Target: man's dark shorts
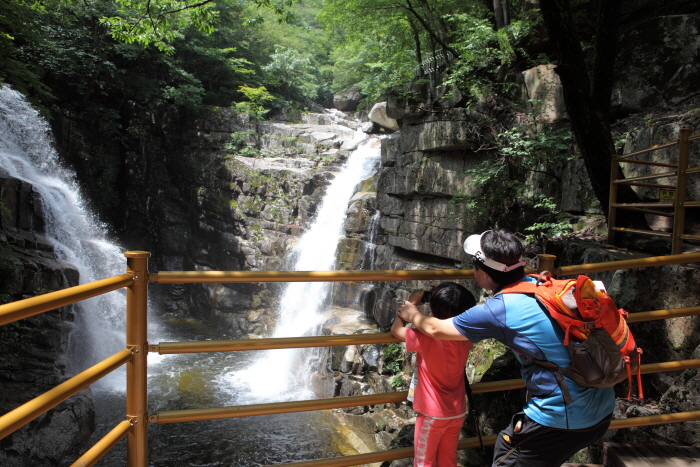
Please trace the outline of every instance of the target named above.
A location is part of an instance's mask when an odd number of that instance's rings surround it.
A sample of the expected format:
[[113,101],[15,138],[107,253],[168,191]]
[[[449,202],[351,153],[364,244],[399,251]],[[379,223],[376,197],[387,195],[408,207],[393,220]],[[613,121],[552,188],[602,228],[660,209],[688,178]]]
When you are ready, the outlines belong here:
[[[499,433],[494,449],[493,467],[559,467],[578,451],[599,440],[606,433],[612,417],[612,413],[595,425],[588,428],[572,430],[567,430],[548,427],[538,424],[527,417],[524,413],[520,412],[514,415],[509,426]],[[522,421],[522,428],[518,433],[514,433],[515,426],[518,421]]]

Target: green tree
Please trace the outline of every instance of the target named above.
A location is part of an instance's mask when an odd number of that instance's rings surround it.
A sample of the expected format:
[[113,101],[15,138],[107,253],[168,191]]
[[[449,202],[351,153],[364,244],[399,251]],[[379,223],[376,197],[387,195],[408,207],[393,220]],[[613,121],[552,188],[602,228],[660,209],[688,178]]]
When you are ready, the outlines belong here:
[[310,54],[301,52],[282,46],[275,46],[275,53],[271,56],[272,62],[262,69],[268,73],[270,82],[278,85],[285,98],[290,101],[295,94],[306,100],[313,100],[318,96],[319,82],[319,78],[317,74],[317,68]]

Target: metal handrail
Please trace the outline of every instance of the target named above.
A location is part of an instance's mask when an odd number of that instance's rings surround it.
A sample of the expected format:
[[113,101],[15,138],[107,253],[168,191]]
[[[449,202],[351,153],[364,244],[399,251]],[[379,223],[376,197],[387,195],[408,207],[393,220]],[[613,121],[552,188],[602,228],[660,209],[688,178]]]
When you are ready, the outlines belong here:
[[129,361],[132,357],[132,350],[125,349],[82,372],[41,395],[5,414],[0,417],[0,440],[70,397]]
[[331,282],[354,281],[402,281],[474,279],[473,270],[456,270],[402,270],[350,271],[165,271],[149,274],[149,280],[164,284],[179,283],[235,283],[258,282]]
[[71,304],[131,285],[133,278],[130,274],[123,274],[109,278],[52,292],[2,305],[0,305],[0,326],[25,318],[37,315],[50,310]]
[[[278,413],[394,402],[405,400],[406,392],[271,404],[164,412],[153,415],[146,414],[146,356],[149,351],[165,354],[241,350],[259,350],[265,348],[315,347],[399,342],[388,333],[345,336],[327,336],[236,341],[217,341],[146,344],[147,285],[150,280],[164,283],[185,282],[244,282],[389,281],[473,279],[473,270],[385,271],[289,271],[285,272],[235,271],[169,271],[153,274],[147,272],[149,252],[127,252],[127,273],[99,281],[0,306],[0,325],[121,288],[127,287],[127,348],[20,407],[0,417],[0,439],[95,381],[127,362],[127,420],[120,423],[73,465],[77,466],[92,465],[122,438],[127,437],[127,461],[130,466],[147,466],[146,422],[167,423],[254,415],[258,413]],[[556,275],[571,275],[643,267],[700,262],[700,253],[595,263],[555,268],[553,255],[539,255],[539,270],[546,268]],[[627,321],[632,322],[696,315],[700,312],[700,306],[662,310],[631,314]],[[700,367],[700,359],[641,365],[641,373],[673,371]],[[523,379],[475,383],[472,392],[477,393],[524,388]],[[396,459],[412,455],[412,447],[380,453],[362,454],[362,459]],[[296,465],[358,465],[335,460],[320,460]],[[649,417],[659,423],[669,423],[669,416],[690,417],[684,413]],[[460,448],[472,447],[473,440],[462,440]],[[349,456],[356,460],[361,457]],[[619,420],[615,426],[621,427]]]
[[[395,460],[413,456],[413,448],[401,448],[386,451],[310,461],[282,464],[286,467],[349,467],[371,463]],[[612,420],[608,430],[682,422],[700,420],[700,411],[672,413]],[[479,438],[469,438],[458,441],[457,450],[478,448],[481,443],[485,446],[495,445],[497,435],[482,436],[480,444]],[[281,467],[279,465],[265,467]]]
[[[149,423],[163,424],[256,416],[353,407],[366,406],[389,403],[404,402],[408,394],[407,390],[363,396],[354,396],[333,398],[246,405],[169,411],[160,411],[156,414],[149,415]],[[640,365],[640,374],[649,374],[700,368],[700,359],[684,360]],[[474,394],[520,389],[526,387],[523,378],[514,379],[489,382],[479,382],[470,385]]]
[[[686,208],[700,206],[700,204],[688,203],[686,199],[687,181],[688,175],[700,172],[700,167],[689,168],[690,142],[700,139],[700,134],[691,135],[691,128],[680,128],[678,139],[667,143],[654,146],[620,156],[613,155],[611,159],[608,214],[608,243],[615,244],[615,238],[616,232],[621,232],[657,236],[666,236],[650,230],[621,228],[616,226],[617,209],[624,209],[645,214],[673,218],[673,230],[668,236],[671,240],[671,254],[683,253],[683,241],[695,237],[687,237],[684,233]],[[670,206],[674,208],[672,215],[662,212],[644,209],[645,205],[638,203],[617,203],[617,195],[618,185],[637,186],[654,186],[643,181],[657,179],[667,177],[676,177],[676,182],[673,186],[658,184],[658,188],[671,189],[675,191],[674,199]],[[619,163],[642,164],[663,167],[676,168],[673,171],[634,177],[625,179],[619,177]],[[674,164],[632,159],[630,158],[653,151],[678,145],[678,163]]]
[[121,422],[104,437],[100,440],[91,448],[87,451],[70,466],[72,467],[90,467],[94,465],[105,455],[122,439],[132,430],[133,425],[130,421],[126,420]]

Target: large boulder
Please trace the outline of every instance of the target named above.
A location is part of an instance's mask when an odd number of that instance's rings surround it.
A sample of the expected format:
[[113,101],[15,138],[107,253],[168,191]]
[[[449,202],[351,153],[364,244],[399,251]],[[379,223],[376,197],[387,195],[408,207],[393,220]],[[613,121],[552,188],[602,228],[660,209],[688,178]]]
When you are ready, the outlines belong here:
[[349,88],[333,96],[333,105],[338,110],[351,112],[356,110],[361,100],[366,97],[356,85]]
[[387,116],[387,102],[382,102],[374,105],[369,114],[370,121],[374,122],[383,128],[393,131],[399,131],[399,126],[396,120]]
[[569,120],[564,100],[562,88],[560,80],[555,70],[556,65],[548,64],[538,66],[527,70],[522,73],[524,81],[527,98],[532,104],[533,110],[542,122],[555,123]]

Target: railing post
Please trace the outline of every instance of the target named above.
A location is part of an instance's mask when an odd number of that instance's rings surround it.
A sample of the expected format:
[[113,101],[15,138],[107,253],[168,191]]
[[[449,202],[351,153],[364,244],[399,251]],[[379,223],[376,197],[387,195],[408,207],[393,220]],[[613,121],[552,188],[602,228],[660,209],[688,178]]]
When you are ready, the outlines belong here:
[[536,268],[536,272],[540,273],[544,271],[548,271],[554,274],[554,262],[557,256],[548,254],[537,254],[538,262]]
[[609,201],[607,222],[608,232],[608,237],[607,242],[610,246],[615,244],[615,233],[616,213],[616,209],[613,205],[617,202],[617,184],[614,183],[619,177],[619,163],[616,156],[612,155],[611,169],[610,174],[610,180]]
[[149,252],[139,251],[131,251],[124,254],[127,259],[127,272],[133,275],[133,284],[127,288],[126,297],[126,345],[132,350],[133,358],[127,365],[126,376],[126,417],[132,424],[132,429],[127,436],[127,467],[148,467],[147,410],[147,290],[148,282],[147,277]]
[[674,219],[672,237],[672,248],[671,255],[682,254],[682,239],[681,237],[684,233],[685,209],[684,204],[686,200],[687,182],[687,171],[689,160],[689,143],[688,139],[691,133],[691,128],[681,128],[679,131],[679,157],[678,162],[676,191],[674,201]]

